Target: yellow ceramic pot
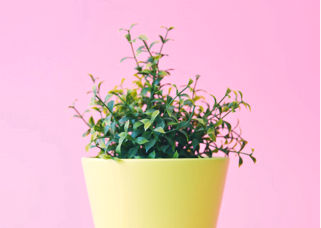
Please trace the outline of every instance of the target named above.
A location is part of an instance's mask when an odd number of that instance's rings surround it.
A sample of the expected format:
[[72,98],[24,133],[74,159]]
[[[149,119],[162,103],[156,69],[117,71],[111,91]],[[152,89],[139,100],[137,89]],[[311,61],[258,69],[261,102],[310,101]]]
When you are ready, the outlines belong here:
[[97,228],[215,228],[218,218],[229,162],[229,158],[219,158],[171,159],[123,159],[119,162],[112,160],[108,160],[93,158],[82,158],[82,161],[89,198],[95,226]]

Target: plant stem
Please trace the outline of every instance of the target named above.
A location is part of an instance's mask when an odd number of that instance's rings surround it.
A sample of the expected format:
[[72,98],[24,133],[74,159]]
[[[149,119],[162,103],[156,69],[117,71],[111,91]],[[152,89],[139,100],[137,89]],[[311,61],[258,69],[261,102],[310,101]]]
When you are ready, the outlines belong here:
[[[196,79],[193,90],[192,99],[194,102],[195,93],[197,92],[195,92],[198,79],[200,78],[196,77]],[[192,108],[189,108],[189,113],[191,109]]]
[[[134,58],[136,62],[137,66],[139,66],[138,61],[135,54],[133,47],[133,44],[130,42],[129,42],[131,47]],[[130,32],[128,29],[128,34],[130,34]]]
[[108,106],[96,95],[96,96],[99,100],[109,111],[114,118],[115,122],[120,126],[119,122],[118,122],[113,113],[112,110],[110,110]]
[[[99,144],[96,144],[96,147],[104,151],[105,150],[97,145]],[[106,151],[105,153],[109,155],[109,156],[113,156]]]
[[127,103],[128,102],[125,102],[117,93],[117,97],[119,97],[119,98],[130,110],[134,115],[136,114],[133,110]]
[[143,42],[145,46],[151,57],[153,57],[147,44],[145,40],[143,40]]
[[217,103],[217,107],[225,98],[226,96],[227,98],[227,95],[226,95]]
[[193,90],[192,99],[193,100],[195,96],[196,91],[195,93],[195,91],[197,83],[197,82],[199,78],[196,78],[196,79]]
[[230,113],[233,111],[230,111],[224,115],[221,119],[222,119]]
[[[181,125],[181,128],[185,127],[191,120],[192,116],[193,116],[196,105],[195,107],[195,104],[192,111],[192,115],[191,113],[190,117],[182,127]],[[164,134],[169,133],[180,129],[177,128],[166,132],[164,132],[166,133]]]
[[75,107],[73,107],[73,108],[84,122],[85,122],[86,125],[91,128],[91,126],[87,123],[83,117]]
[[[159,54],[161,55],[162,50],[164,45],[163,41],[162,44]],[[167,30],[164,40],[165,41],[167,37],[169,30]]]
[[[232,110],[230,111],[223,116],[222,119],[230,113],[232,112]],[[240,102],[236,105],[238,105],[242,102]]]
[[185,91],[189,86],[186,86],[181,92],[176,95],[166,107],[166,108],[164,112],[167,110],[167,109],[177,97],[181,95],[181,93]]

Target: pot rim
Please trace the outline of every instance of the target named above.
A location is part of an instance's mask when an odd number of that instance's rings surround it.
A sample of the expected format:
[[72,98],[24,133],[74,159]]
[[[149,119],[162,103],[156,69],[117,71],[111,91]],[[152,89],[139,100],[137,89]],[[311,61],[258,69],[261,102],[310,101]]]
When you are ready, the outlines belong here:
[[[210,158],[176,158],[178,159],[172,158],[157,158],[153,159],[147,158],[134,159],[130,158],[122,158],[118,160],[121,161],[123,160],[127,162],[140,162],[140,161],[144,162],[148,161],[152,162],[159,161],[189,161],[193,160],[198,161],[219,160],[230,160],[230,158],[228,157],[214,157]],[[81,157],[81,159],[88,160],[86,159],[94,160],[99,161],[97,160],[104,161],[115,161],[111,159],[104,159],[93,157]]]

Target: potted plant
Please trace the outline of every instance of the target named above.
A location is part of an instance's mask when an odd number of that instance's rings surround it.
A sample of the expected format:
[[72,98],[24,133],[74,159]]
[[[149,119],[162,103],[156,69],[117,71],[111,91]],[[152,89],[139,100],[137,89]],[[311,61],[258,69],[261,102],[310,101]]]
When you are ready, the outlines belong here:
[[[90,75],[93,82],[92,96],[90,105],[92,109],[99,113],[99,119],[95,121],[92,115],[87,122],[74,105],[69,107],[77,112],[76,117],[82,119],[89,128],[82,136],[91,135],[90,143],[85,147],[87,151],[92,148],[98,148],[99,152],[96,157],[88,158],[82,158],[82,162],[94,220],[95,228],[214,228],[217,222],[229,161],[229,156],[232,152],[239,157],[239,167],[243,162],[242,156],[247,155],[256,163],[253,152],[244,154],[243,150],[247,143],[230,123],[223,118],[239,109],[241,105],[250,109],[250,105],[243,101],[243,94],[239,91],[233,91],[236,99],[226,101],[232,91],[228,88],[222,99],[218,100],[212,94],[213,104],[205,103],[203,105],[199,103],[205,98],[197,94],[203,90],[195,88],[200,77],[198,74],[194,83],[191,78],[181,91],[175,84],[163,83],[164,78],[170,75],[171,69],[163,70],[159,68],[159,61],[166,56],[162,51],[165,43],[169,42],[168,34],[174,27],[166,28],[166,36],[160,36],[160,40],[149,44],[144,34],[133,40],[130,32],[135,23],[128,29],[119,29],[127,32],[125,36],[131,48],[134,57],[125,57],[121,61],[132,58],[135,62],[136,77],[133,88],[116,87],[103,97],[100,90],[102,82]],[[138,61],[138,55],[143,52],[149,55],[146,61]],[[137,40],[143,44],[135,52],[132,44]],[[161,45],[160,51],[152,51],[158,41]],[[216,157],[212,155],[221,152],[225,157]]]

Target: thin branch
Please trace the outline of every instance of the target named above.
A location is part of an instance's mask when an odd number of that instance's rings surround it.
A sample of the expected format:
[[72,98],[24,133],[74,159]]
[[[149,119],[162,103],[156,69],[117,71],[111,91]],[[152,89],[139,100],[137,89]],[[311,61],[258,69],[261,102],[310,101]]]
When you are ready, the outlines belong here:
[[115,122],[120,126],[119,122],[118,122],[113,113],[112,110],[110,110],[108,106],[100,99],[100,96],[99,98],[96,94],[96,96],[103,105],[104,106],[106,107],[114,118]]
[[[132,52],[137,65],[138,66],[139,66],[137,58],[134,51],[132,42],[129,42],[131,47]],[[128,29],[128,33],[130,36],[130,32]]]
[[[164,45],[163,41],[162,44],[159,54],[161,55],[162,50]],[[167,30],[164,40],[165,41],[167,37],[169,30]]]
[[150,49],[149,49],[147,44],[145,40],[143,40],[143,42],[145,46],[151,57],[153,57],[153,56],[150,51]]
[[75,107],[73,105],[73,108],[77,113],[82,120],[84,121],[87,126],[91,128],[91,126],[87,123],[83,117]]
[[104,151],[105,153],[112,157],[113,156],[106,151],[106,153],[105,150],[99,146],[98,145],[97,143],[96,146],[96,147]]

